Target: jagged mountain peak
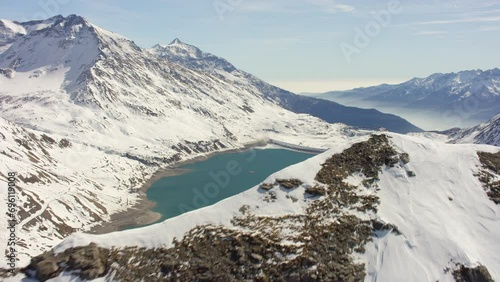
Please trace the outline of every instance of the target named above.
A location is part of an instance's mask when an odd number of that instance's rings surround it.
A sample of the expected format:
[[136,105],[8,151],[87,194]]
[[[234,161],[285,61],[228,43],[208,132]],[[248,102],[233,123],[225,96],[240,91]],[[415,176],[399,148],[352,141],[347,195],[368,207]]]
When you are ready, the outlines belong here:
[[202,51],[197,47],[186,43],[177,38],[176,37],[173,41],[168,44],[159,44],[155,45],[152,49],[160,53],[175,53],[175,55],[193,58],[200,58],[207,54]]
[[175,38],[169,45],[171,46],[172,45],[183,45],[186,44],[182,42],[179,38]]
[[22,24],[27,25],[32,25],[42,23],[48,23],[53,22],[51,23],[58,21],[64,20],[66,18],[62,15],[61,14],[45,19],[38,20],[34,20],[23,22],[22,23]]
[[99,41],[94,26],[82,17],[74,15],[71,15],[65,18],[58,16],[42,21],[34,21],[21,24],[17,27],[22,28],[27,32],[24,35],[15,37],[9,44],[13,44],[4,52],[0,54],[0,68],[7,68],[20,72],[43,71],[59,67],[68,68],[80,68],[85,65],[90,66],[95,60],[99,53]]
[[50,18],[42,20],[35,20],[23,22],[14,21],[5,19],[0,19],[0,33],[4,33],[8,29],[15,33],[23,35],[49,28],[53,28],[58,26],[63,27],[67,27],[76,25],[80,25],[91,26],[90,22],[86,19],[84,17],[72,14],[66,17],[60,15],[54,16]]
[[237,70],[233,65],[226,60],[209,53],[204,52],[197,47],[186,43],[177,38],[175,38],[169,45],[162,45],[158,44],[152,47],[149,51],[155,55],[167,60],[190,68],[213,73],[219,71],[232,72]]
[[[134,42],[122,36],[94,25],[82,16],[72,14],[66,17],[60,15],[44,20],[20,23],[3,21],[3,23],[10,23],[11,29],[16,28],[26,32],[19,32],[15,37],[11,34],[8,41],[0,43],[0,49],[3,45],[4,53],[0,52],[0,67],[14,70],[20,72],[45,71],[41,68],[52,69],[61,67],[70,69],[83,71],[87,70],[95,64],[97,60],[107,55],[130,52],[143,52]],[[6,31],[0,27],[0,38],[5,37]]]
[[477,70],[468,70],[456,72],[446,73],[436,73],[424,78],[414,78],[411,80],[402,84],[402,85],[415,84],[426,84],[430,86],[440,84],[438,85],[442,87],[451,85],[457,87],[461,85],[464,85],[479,81],[490,76],[496,76],[500,75],[500,70],[498,68],[487,70],[475,69]]
[[159,44],[161,43],[156,44],[149,49],[158,50],[162,50],[168,48],[175,47],[175,46],[179,47],[184,46],[182,47],[188,46],[193,48],[194,49],[198,49],[198,50],[200,49],[192,45],[185,43],[178,38],[176,38],[173,40],[168,44]]

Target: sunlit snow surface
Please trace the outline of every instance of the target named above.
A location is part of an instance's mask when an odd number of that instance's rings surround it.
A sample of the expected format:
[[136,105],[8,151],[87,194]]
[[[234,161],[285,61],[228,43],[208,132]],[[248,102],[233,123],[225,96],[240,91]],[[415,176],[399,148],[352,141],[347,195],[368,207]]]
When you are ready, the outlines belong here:
[[[366,253],[358,258],[365,263],[367,272],[366,281],[454,281],[450,273],[445,273],[444,268],[453,268],[455,264],[476,265],[480,263],[486,266],[495,280],[500,279],[500,258],[498,254],[500,250],[500,208],[489,199],[474,174],[478,170],[479,162],[475,151],[497,152],[500,148],[482,145],[455,145],[420,137],[390,134],[395,148],[410,155],[410,163],[404,168],[386,168],[380,176],[378,195],[381,203],[377,215],[382,221],[396,225],[403,235],[398,236],[392,233],[383,234],[367,245]],[[286,198],[287,192],[277,191],[277,202],[269,203],[263,201],[264,194],[258,191],[257,186],[250,190],[206,208],[194,211],[149,227],[97,236],[78,234],[72,235],[57,246],[56,250],[61,251],[69,247],[79,246],[95,242],[104,247],[144,246],[150,248],[163,246],[171,247],[173,238],[182,238],[184,233],[197,225],[209,223],[214,224],[221,224],[235,228],[229,223],[232,217],[239,214],[239,208],[243,205],[250,205],[255,215],[271,215],[275,216],[304,213],[307,203],[303,201],[293,202]],[[339,153],[357,140],[339,142],[336,147],[322,154],[298,164],[289,167],[269,177],[265,182],[273,182],[275,178],[299,178],[307,184],[313,184],[315,176],[323,162],[334,153]],[[303,199],[303,189],[292,190],[288,195]],[[416,172],[416,177],[407,177],[406,169]],[[358,184],[354,176],[352,184]]]

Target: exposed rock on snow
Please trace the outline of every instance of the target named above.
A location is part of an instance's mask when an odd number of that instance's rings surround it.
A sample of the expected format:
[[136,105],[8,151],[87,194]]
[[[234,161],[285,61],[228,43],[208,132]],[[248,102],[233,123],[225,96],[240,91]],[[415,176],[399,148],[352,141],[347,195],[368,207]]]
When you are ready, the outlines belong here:
[[457,269],[453,271],[453,275],[456,281],[459,282],[494,282],[488,270],[485,266],[481,265],[478,266],[473,268],[466,267],[462,265],[458,265],[458,269]]
[[283,187],[287,189],[293,189],[298,187],[304,183],[301,180],[297,179],[276,179],[276,183]]
[[500,178],[497,176],[500,175],[500,152],[494,153],[478,152],[479,159],[482,165],[483,169],[479,174],[479,180],[483,183],[487,193],[491,200],[496,203],[500,205]]
[[[124,279],[158,281],[173,279],[190,281],[207,280],[225,281],[251,279],[299,281],[309,280],[336,281],[360,281],[365,276],[364,265],[354,261],[353,252],[364,252],[364,246],[373,234],[389,228],[383,225],[373,223],[355,215],[359,212],[369,217],[375,212],[379,201],[373,189],[351,185],[345,182],[348,176],[361,173],[370,178],[376,178],[385,166],[395,166],[400,155],[390,146],[387,136],[372,136],[368,141],[355,144],[340,154],[336,154],[325,162],[316,176],[317,181],[326,186],[325,193],[320,199],[308,200],[304,214],[275,215],[267,216],[257,215],[245,209],[242,213],[231,220],[232,226],[226,227],[211,225],[198,226],[190,230],[180,241],[174,240],[172,248],[141,249],[134,247],[122,249],[98,249],[92,244],[87,247],[77,247],[58,254],[45,254],[32,260],[30,269],[38,269],[40,264],[62,265],[56,272],[48,268],[52,278],[63,271],[83,270],[78,276],[89,279],[88,270],[102,270],[101,263],[108,266],[107,275],[120,280]],[[298,179],[275,180],[284,187],[295,188],[301,185],[302,181]],[[85,253],[88,262],[75,265],[71,258]],[[103,257],[108,259],[104,262],[100,262]],[[127,268],[131,263],[135,268]],[[107,254],[99,257],[99,253]]]

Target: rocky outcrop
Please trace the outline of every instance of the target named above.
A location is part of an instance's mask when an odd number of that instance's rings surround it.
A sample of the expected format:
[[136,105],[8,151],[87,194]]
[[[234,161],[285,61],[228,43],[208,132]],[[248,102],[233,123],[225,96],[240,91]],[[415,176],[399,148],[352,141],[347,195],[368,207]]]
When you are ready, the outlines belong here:
[[483,184],[485,190],[490,199],[497,204],[500,204],[500,182],[499,178],[500,170],[500,152],[494,153],[478,152],[479,159],[482,165],[482,169],[477,175],[479,179]]
[[260,188],[267,191],[272,189],[272,187],[273,189],[275,185],[271,183],[264,183],[260,185],[259,188]]
[[293,189],[298,187],[304,183],[301,180],[297,179],[276,179],[276,182],[282,187],[288,189]]
[[0,68],[0,75],[10,79],[11,77],[12,79],[14,75],[14,71],[12,69],[8,69]]
[[35,270],[35,278],[44,281],[48,280],[57,276],[63,271],[79,270],[79,276],[83,279],[90,280],[95,279],[104,275],[108,267],[109,259],[109,250],[97,247],[98,246],[93,243],[88,246],[70,249],[60,254],[55,254],[52,252],[47,252],[37,257],[33,258],[27,270]]
[[315,196],[324,196],[326,193],[326,189],[322,187],[316,186],[312,187],[310,187],[306,188],[305,193]]
[[466,267],[463,265],[458,265],[458,269],[457,269],[453,272],[453,276],[457,282],[494,282],[488,270],[485,266],[481,265],[478,266],[474,268]]

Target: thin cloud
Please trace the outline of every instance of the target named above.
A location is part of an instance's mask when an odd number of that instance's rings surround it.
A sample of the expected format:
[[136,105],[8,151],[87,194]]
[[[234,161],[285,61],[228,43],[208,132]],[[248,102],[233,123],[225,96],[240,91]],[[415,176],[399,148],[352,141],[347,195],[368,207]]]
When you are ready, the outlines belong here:
[[446,31],[438,31],[431,30],[427,31],[421,31],[416,33],[416,35],[422,35],[426,36],[431,35],[437,35],[448,34],[448,32]]
[[478,31],[500,31],[500,26],[486,26],[484,27],[480,27]]
[[330,13],[351,13],[355,11],[355,7],[351,5],[343,4],[333,0],[317,0],[295,1],[263,1],[255,0],[253,1],[243,2],[240,8],[244,11],[251,12],[263,12],[286,13],[292,13],[303,12],[305,8],[319,8],[325,12]]
[[264,1],[254,1],[250,2],[243,2],[240,8],[242,11],[251,12],[273,12],[282,13],[291,12],[294,10],[289,7],[280,4],[275,2]]
[[489,10],[474,12],[471,13],[474,14],[478,14],[482,15],[487,14],[493,14],[500,13],[500,9],[496,9],[498,10]]
[[444,25],[449,24],[466,23],[470,23],[491,22],[496,22],[500,21],[500,16],[496,16],[492,17],[483,17],[465,18],[463,19],[445,20],[430,21],[414,23],[413,25]]
[[338,11],[348,13],[355,11],[355,7],[353,6],[342,4],[338,4],[340,5],[334,5],[328,9],[330,9],[330,11],[336,12]]
[[355,7],[351,5],[343,4],[336,2],[338,1],[332,0],[307,0],[307,2],[311,4],[319,7],[325,10],[326,12],[331,13],[335,13],[339,12],[350,13],[355,11]]

